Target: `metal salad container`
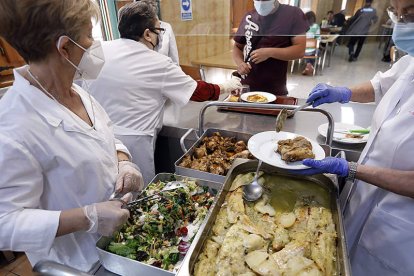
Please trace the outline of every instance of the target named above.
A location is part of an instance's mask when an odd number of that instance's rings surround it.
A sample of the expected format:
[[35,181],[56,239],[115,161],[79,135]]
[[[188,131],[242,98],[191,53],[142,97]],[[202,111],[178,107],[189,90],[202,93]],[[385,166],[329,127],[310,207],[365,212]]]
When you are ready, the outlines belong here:
[[179,165],[182,161],[186,155],[192,155],[197,147],[201,144],[204,137],[208,137],[212,136],[214,132],[218,132],[224,137],[234,137],[238,140],[242,140],[246,142],[246,146],[248,141],[252,135],[245,133],[230,131],[226,130],[209,128],[197,140],[188,151],[184,145],[184,141],[186,138],[193,130],[191,129],[182,137],[180,141],[181,147],[184,153],[175,163],[175,172],[180,175],[190,176],[195,178],[204,179],[215,182],[224,183],[226,176],[201,171],[189,168],[183,167]]
[[[175,275],[175,273],[131,259],[117,255],[106,250],[107,247],[112,240],[112,237],[102,237],[97,241],[96,246],[101,264],[103,265],[105,269],[117,274],[130,276],[137,275],[145,275],[160,276]],[[200,186],[205,186],[209,187],[209,192],[215,194],[215,198],[213,203],[210,208],[210,209],[200,227],[195,237],[199,234],[204,227],[208,218],[216,203],[222,189],[222,184],[204,180],[167,173],[160,173],[155,176],[151,183],[161,181],[166,182],[171,181],[171,177],[173,177],[178,181],[186,179],[193,180]]]
[[[216,200],[214,206],[205,222],[204,227],[199,230],[178,272],[178,275],[192,275],[196,261],[198,260],[199,255],[202,251],[205,243],[210,236],[211,230],[216,220],[216,218],[234,179],[238,174],[250,172],[255,172],[259,161],[248,161],[240,159],[235,161],[227,176],[221,192],[215,199]],[[263,163],[261,170],[268,174],[273,174],[277,175],[290,176],[293,178],[311,181],[325,188],[331,196],[331,209],[334,222],[335,222],[337,235],[337,255],[336,259],[337,271],[337,276],[351,275],[349,262],[346,248],[346,244],[343,223],[342,214],[340,211],[336,181],[323,175],[307,177],[290,175],[282,170]]]

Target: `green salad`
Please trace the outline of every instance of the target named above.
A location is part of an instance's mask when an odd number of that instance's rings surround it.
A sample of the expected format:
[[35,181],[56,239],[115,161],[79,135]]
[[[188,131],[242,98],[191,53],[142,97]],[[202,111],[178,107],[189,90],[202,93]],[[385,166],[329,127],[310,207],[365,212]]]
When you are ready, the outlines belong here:
[[[214,200],[214,196],[209,191],[208,187],[198,186],[194,180],[182,180],[187,186],[170,191],[163,192],[149,201],[145,202],[131,210],[131,216],[129,220],[120,231],[116,233],[113,240],[109,245],[107,250],[116,254],[170,271],[173,271],[175,266],[180,260],[180,256],[184,256]],[[143,197],[152,195],[161,191],[168,182],[159,182],[150,184],[145,190],[141,196]]]

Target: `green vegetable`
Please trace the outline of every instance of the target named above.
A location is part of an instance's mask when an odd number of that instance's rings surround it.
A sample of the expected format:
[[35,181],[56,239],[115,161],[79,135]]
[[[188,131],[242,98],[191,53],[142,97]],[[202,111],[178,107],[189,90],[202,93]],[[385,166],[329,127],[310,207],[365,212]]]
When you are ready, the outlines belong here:
[[359,134],[369,134],[370,132],[370,130],[368,129],[358,129],[354,130],[349,130],[350,133]]
[[135,253],[135,249],[121,243],[119,243],[111,242],[109,246],[108,245],[108,250],[113,253],[126,257],[128,257],[133,254]]

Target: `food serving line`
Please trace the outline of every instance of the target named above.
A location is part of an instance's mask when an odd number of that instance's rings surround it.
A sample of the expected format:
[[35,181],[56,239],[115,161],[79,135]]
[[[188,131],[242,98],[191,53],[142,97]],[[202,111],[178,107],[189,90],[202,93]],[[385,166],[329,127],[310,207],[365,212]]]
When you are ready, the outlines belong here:
[[[235,106],[253,108],[287,108],[291,111],[297,106],[260,104],[212,102],[207,104],[191,102],[181,110],[177,122],[168,122],[168,117],[157,141],[158,151],[167,149],[169,153],[163,152],[161,161],[156,155],[156,162],[169,163],[163,168],[173,168],[168,171],[187,176],[194,177],[200,180],[201,185],[207,185],[211,188],[219,182],[221,188],[216,195],[215,201],[194,239],[179,271],[178,275],[187,275],[192,272],[205,242],[208,238],[214,221],[237,174],[255,171],[258,162],[237,159],[225,178],[220,176],[185,168],[179,166],[180,161],[183,157],[183,150],[192,155],[195,146],[195,142],[200,143],[200,137],[211,135],[212,132],[219,130],[223,136],[234,137],[238,139],[246,139],[250,136],[261,132],[274,130],[276,117],[234,112],[219,112],[217,107]],[[365,144],[345,144],[332,141],[333,128],[328,127],[328,134],[326,138],[318,134],[317,128],[322,124],[327,123],[331,125],[335,122],[350,123],[367,128],[370,124],[375,105],[367,104],[349,103],[344,105],[332,104],[323,106],[319,109],[310,109],[297,112],[293,118],[287,120],[282,130],[304,136],[315,141],[321,145],[325,151],[326,155],[334,156],[341,151],[345,152],[347,159],[354,161],[357,160]],[[262,171],[269,174],[286,175],[293,178],[311,181],[326,188],[331,197],[331,204],[332,216],[335,223],[338,240],[337,247],[337,275],[349,275],[349,266],[346,249],[341,213],[339,209],[338,182],[336,178],[329,178],[324,176],[308,177],[293,176],[280,169],[264,164]],[[100,252],[102,265],[96,270],[95,275],[116,275],[106,269],[125,275],[134,275],[133,270],[136,274],[155,275],[175,275],[173,273],[113,254],[105,251],[105,245],[110,241],[101,239],[96,246]],[[53,264],[45,269],[54,271]],[[199,179],[208,179],[210,184],[201,184],[206,181]],[[304,104],[304,100],[299,100],[298,105]]]
[[[191,153],[192,148],[187,149],[186,144],[194,145],[197,138],[210,135],[217,130],[221,130],[226,135],[234,135],[238,138],[246,138],[246,134],[253,135],[257,133],[274,129],[275,116],[268,116],[230,112],[219,112],[216,107],[228,107],[234,103],[211,102],[207,104],[191,102],[183,108],[177,122],[170,123],[167,121],[159,136],[162,141],[162,137],[172,139],[176,143],[180,142],[180,149]],[[333,129],[328,131],[327,139],[320,135],[317,130],[321,124],[334,122],[355,124],[367,128],[370,124],[375,105],[370,104],[350,103],[346,104],[332,104],[323,106],[318,110],[310,110],[299,112],[291,119],[287,120],[283,130],[305,136],[316,141],[322,145],[327,155],[335,155],[341,151],[345,152],[347,158],[356,161],[365,144],[346,144],[333,141],[329,134],[333,135]],[[340,275],[347,275],[349,271],[348,262],[346,258],[345,243],[339,209],[339,200],[333,202],[333,214],[337,226],[338,238],[338,254],[340,262],[338,267]],[[235,176],[234,169],[238,172],[255,171],[256,161],[236,161],[237,166],[233,167],[226,178],[212,175],[214,181],[224,182],[223,190],[227,190]],[[183,267],[180,271],[181,275],[188,275],[194,267],[195,260],[200,253],[203,242],[194,242],[189,250],[188,256],[184,260]],[[205,222],[195,240],[205,241],[219,209],[213,208],[211,215],[207,217]],[[185,168],[179,168],[179,157],[174,164],[177,173],[200,178],[210,178],[209,173],[204,173]],[[318,181],[329,188],[331,193],[337,198],[337,191],[333,191],[334,187],[330,186],[328,180],[308,177],[312,181]],[[255,106],[259,108],[269,107],[265,104],[258,104],[236,103],[238,107],[246,107],[250,109]],[[102,266],[94,275],[114,275]],[[267,172],[277,172],[278,170],[268,165],[264,165],[263,170]],[[218,197],[216,204],[221,205],[224,199],[223,197]],[[278,109],[285,107],[291,110],[295,107],[279,105]],[[162,272],[154,270],[155,274],[163,275]],[[304,104],[304,100],[299,100],[298,105]],[[178,156],[184,152],[177,151]],[[191,135],[194,139],[188,139]],[[175,149],[179,147],[170,147]]]

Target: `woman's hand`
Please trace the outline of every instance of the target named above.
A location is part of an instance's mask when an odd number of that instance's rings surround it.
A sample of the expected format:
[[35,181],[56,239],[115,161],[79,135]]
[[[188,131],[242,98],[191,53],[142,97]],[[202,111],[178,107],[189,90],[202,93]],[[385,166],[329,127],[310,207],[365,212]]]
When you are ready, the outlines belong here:
[[307,159],[303,160],[303,165],[309,166],[311,169],[307,169],[295,171],[291,171],[292,174],[307,175],[312,175],[325,173],[329,173],[338,175],[344,177],[348,176],[349,172],[349,168],[348,161],[342,158],[328,157],[321,160]]
[[322,104],[327,103],[332,103],[337,102],[342,103],[346,103],[350,101],[352,95],[352,91],[348,88],[344,87],[334,87],[326,84],[320,83],[312,90],[306,102],[308,103],[312,103],[313,107],[316,107]]
[[130,215],[129,211],[126,209],[122,209],[122,206],[128,202],[132,199],[132,195],[128,192],[122,199],[103,202],[97,203],[83,207],[83,211],[85,216],[89,221],[89,227],[87,232],[92,233],[98,233],[104,236],[111,236],[115,231],[119,230],[122,225],[126,222]]
[[144,183],[142,175],[138,167],[133,163],[129,161],[120,161],[118,164],[118,175],[115,187],[115,194],[125,194],[129,192],[137,192],[142,190],[144,186]]

